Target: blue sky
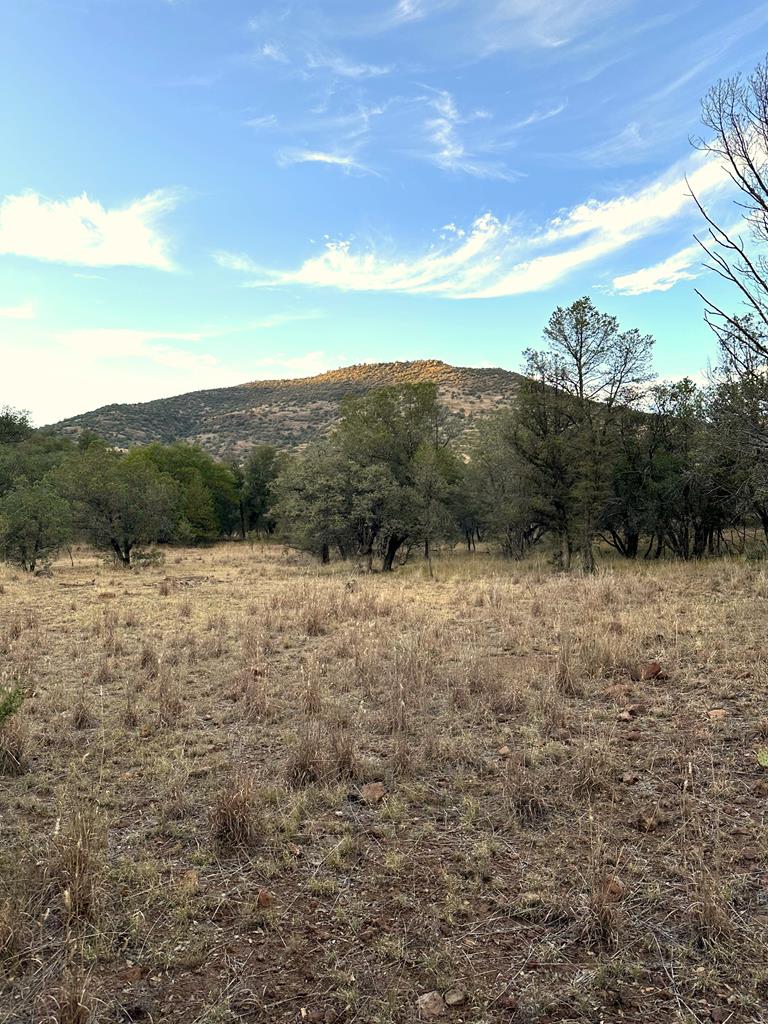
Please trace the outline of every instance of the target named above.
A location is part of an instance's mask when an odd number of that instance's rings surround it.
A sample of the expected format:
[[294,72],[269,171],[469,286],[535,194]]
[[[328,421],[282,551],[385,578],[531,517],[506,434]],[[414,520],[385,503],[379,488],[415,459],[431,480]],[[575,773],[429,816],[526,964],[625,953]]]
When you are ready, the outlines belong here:
[[585,293],[627,325],[656,335],[658,373],[674,377],[702,370],[714,353],[695,286],[722,294],[703,274],[692,234],[701,225],[683,179],[729,224],[735,215],[723,170],[692,150],[701,96],[717,78],[752,68],[768,51],[768,2],[700,0],[403,0],[5,0],[0,27],[0,401],[31,409],[38,424],[114,401],[135,401],[260,378],[300,376],[353,362],[431,357],[459,364],[519,367],[522,349],[538,343],[550,310]]

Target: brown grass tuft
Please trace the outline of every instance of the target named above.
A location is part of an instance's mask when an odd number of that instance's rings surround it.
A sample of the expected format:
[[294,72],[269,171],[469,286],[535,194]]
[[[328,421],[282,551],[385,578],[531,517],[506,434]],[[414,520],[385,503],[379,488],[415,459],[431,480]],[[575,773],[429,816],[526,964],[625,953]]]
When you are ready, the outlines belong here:
[[211,823],[215,841],[222,849],[253,846],[260,834],[259,810],[255,783],[252,776],[242,771],[237,771],[231,776],[217,793],[211,812]]

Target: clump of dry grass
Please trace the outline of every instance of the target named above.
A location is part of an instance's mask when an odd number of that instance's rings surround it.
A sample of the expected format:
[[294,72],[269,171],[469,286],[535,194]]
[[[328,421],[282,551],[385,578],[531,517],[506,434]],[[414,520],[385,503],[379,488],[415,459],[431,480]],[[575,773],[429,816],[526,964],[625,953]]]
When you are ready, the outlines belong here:
[[64,974],[51,998],[51,1014],[47,1019],[53,1024],[91,1024],[94,1018],[94,1005],[89,991],[88,980],[82,969],[70,968]]
[[625,886],[619,875],[619,858],[611,858],[608,854],[603,836],[593,836],[590,844],[588,889],[582,910],[581,923],[581,938],[591,945],[614,947],[618,944],[623,922],[623,910],[622,905],[625,895]]
[[139,726],[141,719],[141,715],[137,698],[137,688],[134,686],[126,689],[121,719],[124,726],[128,729],[135,729]]
[[233,699],[243,702],[245,710],[245,718],[251,722],[255,722],[266,717],[270,710],[269,680],[265,668],[257,664],[251,664],[242,668],[238,673],[235,679],[232,694]]
[[560,636],[554,672],[554,682],[559,691],[568,697],[581,697],[587,694],[589,684],[616,677],[628,678],[637,674],[640,658],[636,644],[628,637],[621,635],[623,629],[610,628],[621,624],[595,622],[591,630],[581,635],[578,641],[569,633],[564,633]]
[[105,655],[100,658],[94,676],[94,683],[98,686],[105,686],[114,681],[115,675],[113,658]]
[[30,918],[28,897],[18,891],[16,886],[13,894],[0,899],[0,977],[4,967],[12,972],[12,962],[23,957],[30,947],[30,939],[29,928]]
[[359,766],[353,734],[350,729],[340,722],[330,723],[310,718],[301,724],[288,751],[285,766],[285,777],[290,787],[297,788],[315,783],[325,784],[352,778],[356,775]]
[[57,821],[42,867],[49,899],[55,903],[67,921],[95,921],[102,900],[107,832],[103,818],[92,808],[77,804],[66,817]]
[[21,775],[27,767],[32,748],[31,734],[28,725],[17,713],[0,723],[0,776],[14,776]]
[[531,696],[531,709],[532,719],[538,726],[543,736],[548,737],[556,736],[568,729],[569,720],[569,711],[564,697],[560,689],[548,680],[542,680]]
[[182,685],[178,674],[172,672],[168,666],[164,666],[156,680],[153,692],[153,696],[160,723],[168,728],[177,724],[184,711],[184,703]]
[[301,698],[303,709],[307,715],[316,716],[321,712],[323,705],[322,677],[324,673],[324,666],[315,658],[306,661],[300,668],[301,678]]
[[616,773],[616,764],[612,749],[606,737],[595,737],[587,732],[582,742],[573,750],[571,792],[574,797],[588,798],[599,792],[606,792],[611,789]]
[[161,766],[159,777],[162,816],[167,821],[181,819],[187,815],[191,806],[191,800],[189,791],[190,773],[189,765],[183,755],[175,757],[173,761],[164,762]]
[[527,764],[524,755],[509,759],[506,769],[504,783],[504,794],[511,812],[523,823],[534,823],[542,819],[549,811],[549,800],[543,774]]
[[160,669],[160,658],[154,646],[149,643],[144,643],[141,649],[139,660],[140,667],[147,679],[152,680],[158,676]]
[[706,947],[711,949],[719,946],[734,934],[734,914],[724,883],[717,873],[704,862],[704,858],[700,851],[694,854],[689,874],[688,895],[688,916],[693,934],[697,941]]
[[71,722],[74,729],[79,730],[84,730],[93,728],[96,723],[96,719],[89,696],[86,690],[85,682],[83,681],[71,709]]
[[243,771],[236,771],[217,792],[210,815],[214,838],[218,846],[224,849],[253,846],[259,837],[261,830],[261,826],[255,781],[251,775]]

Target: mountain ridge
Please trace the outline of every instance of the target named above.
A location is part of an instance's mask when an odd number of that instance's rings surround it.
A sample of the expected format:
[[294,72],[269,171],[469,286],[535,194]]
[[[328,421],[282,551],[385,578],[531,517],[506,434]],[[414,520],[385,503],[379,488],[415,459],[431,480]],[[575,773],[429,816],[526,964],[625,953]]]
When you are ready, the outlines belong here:
[[197,444],[219,458],[239,458],[256,444],[271,444],[284,449],[296,449],[325,435],[338,419],[340,402],[349,395],[362,395],[373,389],[390,385],[428,381],[437,384],[440,399],[461,432],[469,432],[477,419],[510,403],[523,378],[520,374],[497,367],[457,367],[439,360],[420,360],[357,364],[307,377],[252,381],[228,387],[202,390],[140,403],[113,403],[52,424],[53,431],[75,438],[84,430],[94,431],[115,447],[126,448],[155,441],[167,443],[182,441]]

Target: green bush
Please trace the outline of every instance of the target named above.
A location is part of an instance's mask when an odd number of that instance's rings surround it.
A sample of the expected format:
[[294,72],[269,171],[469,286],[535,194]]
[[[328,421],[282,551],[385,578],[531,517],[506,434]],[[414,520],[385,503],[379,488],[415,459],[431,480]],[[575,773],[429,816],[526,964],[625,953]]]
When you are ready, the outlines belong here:
[[17,686],[11,689],[0,690],[0,727],[13,715],[18,712],[23,702],[25,695],[21,687]]

